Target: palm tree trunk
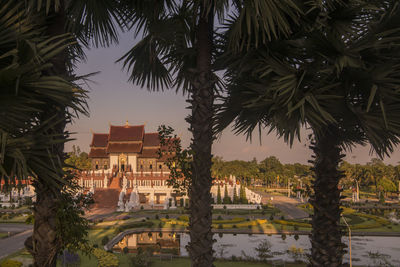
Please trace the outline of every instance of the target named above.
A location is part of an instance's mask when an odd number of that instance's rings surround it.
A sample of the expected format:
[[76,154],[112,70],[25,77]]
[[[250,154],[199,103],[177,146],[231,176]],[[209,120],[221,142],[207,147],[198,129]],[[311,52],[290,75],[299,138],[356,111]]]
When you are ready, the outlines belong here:
[[56,226],[56,216],[58,204],[57,201],[57,195],[44,184],[40,182],[34,184],[37,196],[35,205],[34,206],[34,219],[35,217],[34,229],[32,239],[32,252],[34,259],[34,267],[45,266],[56,266],[56,258],[60,245],[60,243],[57,237]]
[[339,164],[344,155],[341,154],[341,149],[339,146],[338,133],[334,130],[328,130],[323,134],[316,137],[315,143],[311,147],[315,154],[314,166],[315,176],[315,180],[313,185],[314,189],[314,197],[309,201],[314,207],[314,213],[312,220],[311,245],[312,243],[311,253],[310,266],[327,266],[334,267],[343,266],[342,262],[343,258],[345,245],[341,242],[342,232],[342,228],[340,225],[340,217],[341,213],[340,204],[340,194],[341,190],[338,187],[339,181],[344,175],[339,169]]
[[[39,267],[56,266],[56,258],[61,246],[61,241],[57,234],[57,225],[56,220],[58,208],[58,202],[61,197],[60,188],[55,188],[54,185],[48,182],[54,178],[40,176],[34,183],[35,190],[37,198],[33,208],[35,221],[33,233],[32,237],[27,240],[26,245],[28,249],[32,254],[34,259],[34,266]],[[46,113],[42,115],[41,121],[46,121],[51,119],[58,122],[56,126],[48,134],[64,135],[66,123],[65,112],[65,107],[57,106],[48,102],[49,107]],[[61,0],[59,10],[48,15],[46,33],[50,36],[57,36],[65,34],[65,24],[64,1]],[[51,71],[56,75],[66,78],[68,74],[66,65],[67,57],[66,51],[54,57],[52,61],[53,67]],[[64,162],[65,157],[64,152],[64,143],[58,143],[52,147],[51,155],[58,157],[59,162]],[[60,168],[60,175],[62,175],[62,165],[56,163],[56,168]],[[52,164],[50,161],[48,164]]]
[[213,129],[212,131],[214,112],[213,106],[214,96],[214,84],[211,69],[212,43],[213,19],[213,10],[209,15],[205,14],[204,6],[201,7],[197,33],[197,69],[196,78],[192,83],[193,90],[192,95],[192,115],[189,120],[193,137],[192,149],[194,153],[193,157],[192,172],[192,183],[189,191],[190,201],[190,241],[188,249],[192,261],[191,266],[196,267],[208,267],[213,266],[213,253],[212,246],[213,242],[211,228],[212,219],[211,198],[210,190],[212,185],[211,171],[211,150],[213,139]]

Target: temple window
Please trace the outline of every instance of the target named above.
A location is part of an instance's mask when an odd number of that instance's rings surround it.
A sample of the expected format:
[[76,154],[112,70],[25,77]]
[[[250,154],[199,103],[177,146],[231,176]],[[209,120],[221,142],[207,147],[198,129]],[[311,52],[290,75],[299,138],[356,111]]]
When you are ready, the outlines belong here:
[[162,165],[160,163],[159,168],[160,169],[162,169]]
[[95,169],[98,170],[99,166],[99,162],[98,161],[94,162],[97,163],[95,165]]
[[152,169],[152,164],[151,165],[150,163],[149,168]]
[[143,165],[140,165],[140,169],[143,169]]

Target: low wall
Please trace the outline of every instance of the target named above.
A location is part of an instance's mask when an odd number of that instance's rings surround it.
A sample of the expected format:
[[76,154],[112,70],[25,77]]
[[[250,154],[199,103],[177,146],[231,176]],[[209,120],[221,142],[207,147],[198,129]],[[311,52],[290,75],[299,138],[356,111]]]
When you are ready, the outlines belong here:
[[224,206],[226,206],[226,209],[246,209],[248,210],[257,209],[258,206],[260,210],[261,209],[261,205],[257,204],[212,204],[213,209],[224,209]]

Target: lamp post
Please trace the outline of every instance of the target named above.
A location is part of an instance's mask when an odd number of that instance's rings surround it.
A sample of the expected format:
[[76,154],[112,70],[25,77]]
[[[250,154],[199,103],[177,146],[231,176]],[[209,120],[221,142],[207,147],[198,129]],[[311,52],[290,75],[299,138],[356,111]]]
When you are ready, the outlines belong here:
[[347,222],[343,215],[340,216],[343,218],[343,219],[348,229],[349,233],[349,251],[350,263],[350,267],[352,267],[352,258],[351,243],[351,231],[350,227]]

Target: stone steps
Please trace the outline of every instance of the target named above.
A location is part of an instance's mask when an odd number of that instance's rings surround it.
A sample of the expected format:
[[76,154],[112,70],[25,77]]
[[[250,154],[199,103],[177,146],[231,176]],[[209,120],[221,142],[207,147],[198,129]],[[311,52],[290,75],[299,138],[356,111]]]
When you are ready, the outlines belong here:
[[119,198],[119,190],[111,188],[105,188],[107,189],[100,188],[96,188],[93,198],[95,202],[93,208],[117,208],[117,206]]
[[118,177],[114,177],[110,179],[112,180],[111,181],[109,187],[109,188],[114,189],[121,189],[120,182],[120,178]]

